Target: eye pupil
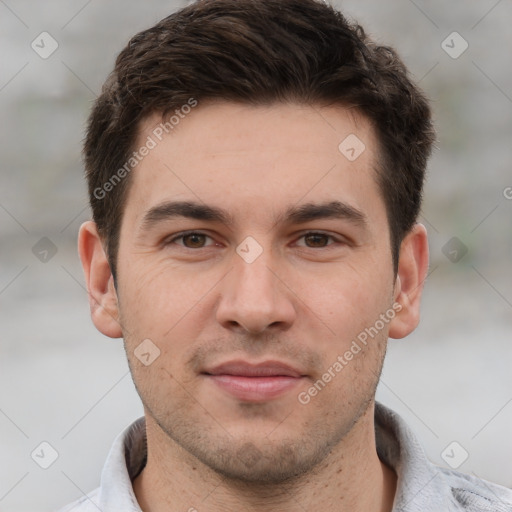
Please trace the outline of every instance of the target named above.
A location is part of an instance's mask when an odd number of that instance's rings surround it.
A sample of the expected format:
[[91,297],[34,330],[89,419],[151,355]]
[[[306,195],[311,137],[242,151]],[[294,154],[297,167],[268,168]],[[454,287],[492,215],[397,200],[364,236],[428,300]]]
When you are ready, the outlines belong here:
[[[191,234],[183,236],[183,240],[184,244],[188,247],[195,248],[202,247],[204,244],[205,235],[199,234]],[[187,240],[193,242],[190,244],[186,243]]]
[[311,241],[313,241],[313,246],[318,247],[325,247],[327,244],[327,236],[322,234],[309,234],[311,235],[306,235],[305,239]]

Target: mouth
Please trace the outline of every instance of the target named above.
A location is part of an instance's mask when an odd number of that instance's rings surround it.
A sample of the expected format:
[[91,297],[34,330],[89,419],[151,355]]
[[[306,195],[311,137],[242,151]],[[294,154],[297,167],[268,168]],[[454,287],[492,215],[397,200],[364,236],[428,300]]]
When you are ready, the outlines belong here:
[[238,360],[225,363],[200,373],[210,381],[232,397],[248,402],[262,402],[277,398],[290,391],[301,383],[306,376],[298,369],[290,365],[276,361],[265,361],[258,364],[254,364],[244,361]]

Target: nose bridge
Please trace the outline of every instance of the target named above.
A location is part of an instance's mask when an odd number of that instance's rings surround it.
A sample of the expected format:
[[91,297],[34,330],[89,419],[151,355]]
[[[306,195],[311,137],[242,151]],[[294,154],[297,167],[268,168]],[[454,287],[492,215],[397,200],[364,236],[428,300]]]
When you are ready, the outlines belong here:
[[[270,309],[276,298],[276,278],[270,270],[272,267],[272,257],[271,250],[267,249],[263,250],[254,260],[245,258],[245,256],[238,253],[244,248],[239,248],[234,259],[235,266],[232,278],[232,285],[238,299],[242,299],[247,306],[264,311]],[[249,251],[255,251],[251,247]]]
[[270,270],[272,263],[268,250],[265,255],[261,255],[254,261],[250,263],[244,260],[237,262],[235,272],[237,275],[238,281],[243,291],[260,294],[268,299],[273,298],[275,290],[275,276]]
[[227,326],[237,325],[249,331],[260,332],[273,325],[289,326],[294,318],[295,310],[289,296],[272,269],[278,265],[270,248],[256,247],[254,241],[246,240],[240,244],[233,259],[233,267],[223,284],[221,300],[217,312],[218,321]]

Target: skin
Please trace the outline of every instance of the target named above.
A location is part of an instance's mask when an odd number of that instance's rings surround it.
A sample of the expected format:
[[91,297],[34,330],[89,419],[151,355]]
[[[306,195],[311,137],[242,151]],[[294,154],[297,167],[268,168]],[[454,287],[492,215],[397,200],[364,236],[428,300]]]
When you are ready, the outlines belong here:
[[[401,244],[398,275],[394,276],[388,224],[382,195],[376,183],[377,143],[371,123],[351,109],[283,104],[256,107],[222,102],[200,104],[143,159],[133,172],[121,227],[116,290],[101,239],[93,222],[82,224],[79,237],[79,251],[90,296],[92,319],[103,335],[123,339],[133,378],[144,405],[148,445],[148,465],[134,481],[134,491],[143,511],[269,511],[326,510],[378,512],[391,511],[396,485],[396,474],[377,457],[374,432],[374,397],[389,337],[402,339],[418,325],[420,299],[428,264],[428,248],[425,228],[417,223]],[[303,376],[294,388],[279,396],[259,402],[244,401],[228,393],[200,372],[235,358],[256,363],[273,359],[295,366]],[[398,303],[402,309],[308,404],[300,404],[298,394],[307,390],[349,349],[353,339]],[[193,201],[221,208],[231,215],[233,224],[175,216],[149,224],[142,222],[149,209],[167,201]],[[288,207],[340,201],[358,211],[365,221],[349,218],[318,218],[299,223],[282,220]],[[356,134],[367,149],[352,163],[337,148],[349,134]],[[135,355],[134,350],[147,338],[161,351],[159,357],[146,367]],[[263,250],[259,257],[249,264],[235,250],[250,235]],[[143,144],[161,119],[154,114],[141,124],[139,144]],[[199,231],[203,236],[175,239],[184,230]],[[321,236],[303,236],[313,231]]]

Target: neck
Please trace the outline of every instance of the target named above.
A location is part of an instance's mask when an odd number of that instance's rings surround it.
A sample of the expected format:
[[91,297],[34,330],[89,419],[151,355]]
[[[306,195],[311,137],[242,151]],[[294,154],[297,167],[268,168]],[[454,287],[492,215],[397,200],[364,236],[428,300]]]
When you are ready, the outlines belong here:
[[135,494],[143,512],[210,512],[253,511],[268,512],[278,510],[285,512],[303,509],[312,512],[330,510],[357,512],[391,512],[396,486],[396,474],[379,460],[376,450],[374,424],[374,407],[371,406],[348,434],[331,450],[329,454],[313,471],[285,483],[273,484],[257,484],[237,481],[224,477],[203,464],[171,440],[146,413],[148,456],[146,467],[133,483]]

